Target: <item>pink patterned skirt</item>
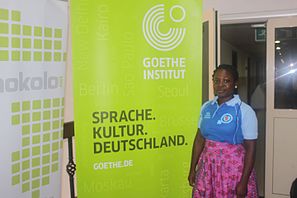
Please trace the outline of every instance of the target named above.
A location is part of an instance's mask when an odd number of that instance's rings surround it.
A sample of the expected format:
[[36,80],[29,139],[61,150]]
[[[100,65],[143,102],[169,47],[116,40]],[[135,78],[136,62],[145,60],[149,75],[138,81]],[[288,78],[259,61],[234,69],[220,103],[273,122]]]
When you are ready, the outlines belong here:
[[[195,185],[193,189],[193,198],[236,198],[236,186],[240,179],[243,171],[245,150],[242,144],[236,145],[208,140],[206,140],[203,152],[201,154],[198,164],[198,169],[196,173],[196,178]],[[248,189],[247,198],[258,198],[257,187],[256,182],[255,171],[253,170],[250,176],[248,185]]]

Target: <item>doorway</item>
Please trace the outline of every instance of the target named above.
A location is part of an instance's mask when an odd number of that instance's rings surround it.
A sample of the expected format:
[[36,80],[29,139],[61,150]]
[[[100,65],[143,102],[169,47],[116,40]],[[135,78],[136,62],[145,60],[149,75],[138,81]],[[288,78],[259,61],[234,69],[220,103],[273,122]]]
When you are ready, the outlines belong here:
[[255,110],[258,120],[258,139],[257,143],[255,167],[257,174],[257,179],[259,191],[259,195],[263,197],[265,192],[265,159],[266,115],[266,40],[266,33],[265,22],[261,23],[256,23],[222,24],[220,28],[221,30],[221,47],[220,62],[226,64],[231,64],[237,67],[239,74],[239,85],[238,92],[242,100],[243,101],[251,106]]

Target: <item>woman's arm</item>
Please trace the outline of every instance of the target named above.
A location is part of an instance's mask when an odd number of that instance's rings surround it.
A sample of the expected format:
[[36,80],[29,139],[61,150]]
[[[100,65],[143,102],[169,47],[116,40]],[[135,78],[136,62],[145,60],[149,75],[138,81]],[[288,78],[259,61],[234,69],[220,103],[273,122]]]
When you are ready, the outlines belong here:
[[256,144],[256,140],[244,140],[244,145],[246,152],[244,160],[244,166],[242,176],[240,181],[237,186],[236,191],[238,197],[245,197],[247,193],[247,187],[250,175],[252,170],[254,166],[255,158]]
[[192,155],[190,169],[188,179],[190,185],[193,186],[194,186],[195,180],[195,169],[199,159],[201,153],[204,147],[205,140],[201,134],[200,129],[198,128],[195,139],[194,140],[192,151]]

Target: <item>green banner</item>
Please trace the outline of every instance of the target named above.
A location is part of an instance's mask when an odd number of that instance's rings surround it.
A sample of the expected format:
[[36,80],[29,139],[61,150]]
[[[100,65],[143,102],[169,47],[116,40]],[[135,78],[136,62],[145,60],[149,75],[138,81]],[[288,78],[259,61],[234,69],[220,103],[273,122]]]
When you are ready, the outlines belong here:
[[147,198],[167,197],[174,198],[190,197],[191,193],[187,180],[192,144],[197,128],[198,117],[201,100],[201,77],[202,51],[201,30],[202,0],[149,0],[145,1],[127,0],[122,2],[114,0],[72,0],[71,5],[71,14],[72,48],[74,83],[74,103],[77,170],[77,189],[79,198],[102,197],[106,198],[123,197],[136,198],[140,197]]

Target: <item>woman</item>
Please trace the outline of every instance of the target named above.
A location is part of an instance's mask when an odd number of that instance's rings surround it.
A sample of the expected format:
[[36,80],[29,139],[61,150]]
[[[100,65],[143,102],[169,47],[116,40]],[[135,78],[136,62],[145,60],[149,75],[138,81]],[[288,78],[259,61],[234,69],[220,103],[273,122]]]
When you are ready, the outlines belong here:
[[240,100],[239,96],[234,93],[237,87],[238,75],[236,68],[230,65],[221,65],[213,72],[213,81],[214,91],[216,96],[214,100],[204,103],[201,109],[199,124],[198,130],[193,145],[191,165],[188,179],[191,186],[193,186],[193,198],[225,198],[258,197],[257,192],[255,173],[253,169],[255,157],[255,150],[257,135],[257,119],[255,113],[250,106]]

